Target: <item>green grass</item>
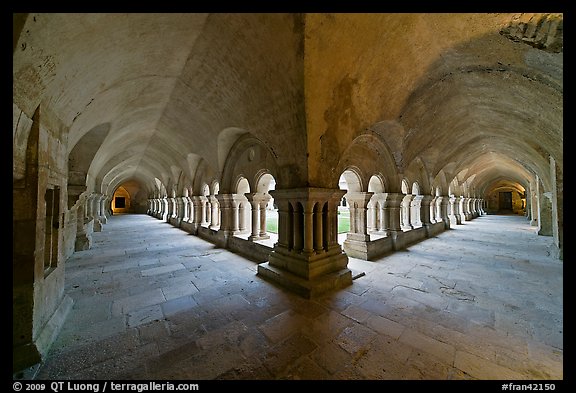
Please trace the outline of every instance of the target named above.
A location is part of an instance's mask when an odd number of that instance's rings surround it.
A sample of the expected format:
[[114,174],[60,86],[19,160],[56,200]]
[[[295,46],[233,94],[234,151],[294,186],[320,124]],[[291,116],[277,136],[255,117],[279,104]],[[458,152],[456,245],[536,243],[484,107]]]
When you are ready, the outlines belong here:
[[[349,232],[350,228],[350,222],[349,211],[343,210],[338,213],[338,233],[345,233]],[[268,232],[278,234],[278,217],[277,213],[273,212],[267,211],[266,222],[266,231]]]
[[278,216],[277,212],[266,211],[266,231],[268,232],[277,234],[278,232]]
[[338,212],[338,233],[345,233],[349,232],[350,228],[350,218],[349,211],[347,210],[343,210]]

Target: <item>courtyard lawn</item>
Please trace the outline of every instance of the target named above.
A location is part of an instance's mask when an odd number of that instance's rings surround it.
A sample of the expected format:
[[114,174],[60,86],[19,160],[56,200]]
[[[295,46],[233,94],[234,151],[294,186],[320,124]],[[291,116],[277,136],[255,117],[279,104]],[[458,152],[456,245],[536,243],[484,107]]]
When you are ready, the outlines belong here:
[[345,233],[349,232],[350,226],[350,215],[349,210],[339,210],[338,215],[338,233]]
[[[348,210],[341,210],[338,214],[338,233],[345,233],[349,232],[350,226],[350,215]],[[272,211],[268,210],[266,214],[266,231],[268,232],[278,234],[278,216],[277,211]]]

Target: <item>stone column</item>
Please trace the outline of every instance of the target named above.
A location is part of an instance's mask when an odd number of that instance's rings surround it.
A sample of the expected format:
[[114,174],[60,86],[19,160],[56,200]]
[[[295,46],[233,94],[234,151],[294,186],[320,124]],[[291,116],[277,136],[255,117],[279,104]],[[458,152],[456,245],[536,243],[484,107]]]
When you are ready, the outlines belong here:
[[404,194],[398,193],[386,193],[384,204],[385,216],[387,219],[385,223],[385,231],[392,239],[395,250],[404,249],[403,233],[400,222],[400,216],[401,204],[405,196]]
[[456,197],[457,201],[456,202],[458,205],[458,211],[460,218],[460,222],[462,225],[462,222],[467,221],[465,211],[465,198],[462,196]]
[[390,234],[387,228],[389,220],[390,220],[388,216],[389,212],[385,207],[385,194],[381,192],[381,196],[379,197],[377,206],[379,210],[379,214],[378,219],[379,219],[378,228],[378,232],[387,236]]
[[538,226],[538,205],[539,207],[538,199],[537,184],[537,180],[530,180],[529,195],[530,193],[530,212],[531,210],[530,225],[533,226]]
[[370,192],[348,192],[345,196],[349,204],[350,218],[350,230],[348,233],[343,245],[344,251],[350,256],[367,260],[368,256],[367,242],[370,242],[370,236],[367,231],[367,206],[373,194]]
[[473,218],[475,218],[479,216],[479,213],[477,209],[477,198],[471,198],[471,213]]
[[404,197],[401,203],[401,230],[405,231],[413,229],[411,222],[411,212],[410,205],[411,207],[411,202],[414,196],[412,194],[408,194],[404,196]]
[[191,197],[193,208],[193,216],[192,222],[194,230],[197,230],[201,225],[205,223],[205,210],[206,196],[201,196],[195,195]]
[[461,225],[461,220],[460,215],[458,211],[458,198],[454,196],[450,196],[449,199],[449,215],[448,215],[450,222],[451,226],[458,225],[456,224]]
[[413,228],[418,228],[422,226],[423,224],[420,217],[421,213],[421,209],[420,209],[423,196],[424,195],[414,195],[410,204],[410,223]]
[[551,208],[552,228],[552,234],[557,251],[557,255],[559,259],[563,259],[563,172],[561,167],[556,162],[552,156],[550,156],[550,174],[552,187],[551,194],[552,210]]
[[179,227],[185,216],[185,209],[184,198],[182,197],[177,197],[176,199],[175,197],[176,208],[176,212],[175,225]]
[[186,195],[180,198],[182,216],[181,218],[183,222],[188,222],[190,217],[189,212],[189,199]]
[[260,219],[260,224],[259,237],[262,239],[267,239],[271,237],[267,234],[266,223],[267,206],[271,198],[271,196],[267,193],[265,193],[259,203],[260,215],[259,213]]
[[435,196],[431,196],[430,205],[430,223],[433,224],[437,223],[436,212],[436,203],[437,197]]
[[220,226],[220,212],[218,199],[213,195],[210,196],[211,208],[211,223],[209,228],[214,230],[218,230]]
[[372,197],[371,199],[368,203],[367,208],[367,231],[368,233],[375,232],[378,230],[378,220],[377,215],[378,217],[378,212],[375,206],[376,202]]
[[430,195],[421,195],[420,208],[420,219],[422,223],[422,227],[424,227],[426,231],[426,236],[429,237],[429,230],[432,224],[430,217],[430,211],[431,211],[430,207],[433,197]]
[[270,195],[266,193],[247,193],[245,195],[251,206],[252,212],[252,228],[251,235],[248,240],[258,240],[267,239],[270,237],[266,233],[266,213],[265,209],[267,204],[270,199]]
[[448,196],[438,196],[436,201],[439,219],[439,221],[443,221],[444,223],[445,229],[449,229],[450,227],[450,220],[448,216],[448,212],[449,198]]
[[106,214],[106,204],[108,201],[108,197],[104,195],[103,194],[99,202],[100,204],[99,210],[100,214],[99,213],[99,218],[102,224],[107,224],[107,218],[108,218]]
[[91,248],[92,243],[93,221],[86,221],[86,209],[87,197],[81,195],[77,203],[76,235],[74,251],[82,251],[87,250]]
[[102,205],[101,202],[105,197],[104,195],[100,194],[96,194],[96,195],[93,199],[93,209],[94,227],[94,231],[97,232],[101,232],[103,228],[102,216],[101,209]]
[[168,197],[164,200],[166,200],[166,222],[169,222],[170,219],[173,218],[175,212],[174,211],[174,198],[170,197]]
[[269,262],[258,265],[258,275],[275,282],[307,298],[315,297],[323,293],[351,285],[352,281],[351,273],[347,266],[348,258],[337,241],[337,207],[345,191],[335,189],[313,188],[300,188],[269,191],[278,205],[279,221],[279,239],[270,255]]

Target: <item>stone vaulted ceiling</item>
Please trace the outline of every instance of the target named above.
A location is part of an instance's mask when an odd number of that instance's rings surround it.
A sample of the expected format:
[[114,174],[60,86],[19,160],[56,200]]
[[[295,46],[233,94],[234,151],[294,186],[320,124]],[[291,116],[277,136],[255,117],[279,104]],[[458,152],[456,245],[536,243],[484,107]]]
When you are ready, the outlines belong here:
[[[13,60],[13,102],[31,118],[39,105],[42,125],[66,139],[68,153],[92,130],[109,130],[97,153],[86,154],[88,164],[87,187],[109,194],[123,182],[135,180],[152,192],[158,179],[165,184],[177,184],[182,178],[192,183],[200,170],[220,177],[228,151],[241,133],[251,132],[273,152],[280,171],[279,188],[311,186],[336,188],[340,173],[335,173],[341,156],[358,135],[376,130],[394,155],[398,177],[417,163],[424,166],[432,182],[441,173],[449,183],[454,178],[481,191],[504,178],[522,184],[535,175],[547,179],[550,156],[562,167],[563,123],[563,58],[562,14],[30,14],[16,18]],[[74,151],[75,160],[81,159],[83,151]]]

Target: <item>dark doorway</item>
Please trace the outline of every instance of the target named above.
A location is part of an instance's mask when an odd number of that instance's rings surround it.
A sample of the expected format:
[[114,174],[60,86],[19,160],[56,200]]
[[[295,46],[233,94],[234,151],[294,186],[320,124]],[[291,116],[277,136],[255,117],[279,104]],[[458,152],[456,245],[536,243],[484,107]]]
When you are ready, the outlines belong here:
[[512,192],[500,192],[499,195],[499,210],[512,210]]
[[115,208],[125,208],[125,197],[116,197],[115,200]]

